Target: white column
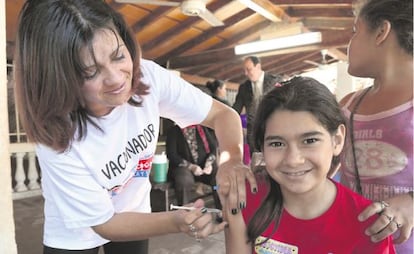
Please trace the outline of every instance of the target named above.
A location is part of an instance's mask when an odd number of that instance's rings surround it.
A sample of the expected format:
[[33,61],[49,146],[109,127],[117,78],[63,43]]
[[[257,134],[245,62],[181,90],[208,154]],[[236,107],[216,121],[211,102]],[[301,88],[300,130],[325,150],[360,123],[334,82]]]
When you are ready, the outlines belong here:
[[27,157],[28,155],[28,170],[27,177],[29,181],[28,186],[29,189],[31,190],[35,190],[40,188],[40,186],[37,181],[39,175],[37,171],[36,164],[36,153],[34,152],[28,152]]
[[25,184],[26,176],[24,169],[24,163],[23,161],[26,154],[25,152],[17,152],[13,155],[16,159],[16,171],[15,176],[16,184],[15,188],[14,188],[16,192],[21,192],[29,190]]
[[348,62],[338,62],[337,67],[337,84],[335,93],[338,101],[339,101],[346,95],[355,90],[354,79],[351,75],[348,74],[347,70],[348,66]]
[[7,106],[7,87],[6,46],[6,33],[5,29],[6,25],[5,18],[5,0],[0,0],[0,159],[1,163],[0,176],[0,219],[1,223],[0,230],[0,253],[17,254],[17,248],[15,238],[15,230],[13,214],[13,208],[11,186],[12,181],[11,176],[9,145],[8,113]]

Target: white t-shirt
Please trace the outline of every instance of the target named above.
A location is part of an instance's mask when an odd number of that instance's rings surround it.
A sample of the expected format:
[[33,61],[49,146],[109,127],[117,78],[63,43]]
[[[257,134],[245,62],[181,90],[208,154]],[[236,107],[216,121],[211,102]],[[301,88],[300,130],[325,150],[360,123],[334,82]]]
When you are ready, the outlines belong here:
[[125,104],[114,109],[110,114],[96,120],[103,132],[88,124],[86,138],[79,142],[75,141],[70,150],[63,153],[59,153],[43,145],[37,145],[36,150],[42,172],[42,184],[45,208],[44,244],[50,247],[64,249],[84,249],[93,248],[108,242],[93,231],[92,226],[101,224],[107,221],[116,213],[131,211],[147,213],[151,213],[150,200],[151,185],[149,179],[152,159],[155,152],[158,137],[160,116],[171,119],[182,127],[193,124],[197,124],[205,119],[212,104],[211,97],[188,83],[171,72],[148,60],[141,60],[141,67],[143,75],[142,81],[150,87],[150,94],[145,96],[142,107],[136,107]]

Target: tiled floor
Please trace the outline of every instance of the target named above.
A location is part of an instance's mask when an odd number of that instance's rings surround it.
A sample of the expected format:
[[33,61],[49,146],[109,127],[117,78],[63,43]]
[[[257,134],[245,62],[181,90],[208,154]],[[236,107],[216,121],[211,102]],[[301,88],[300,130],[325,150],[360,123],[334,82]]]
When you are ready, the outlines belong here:
[[[18,251],[19,254],[41,254],[42,250],[43,212],[43,199],[40,195],[36,197],[33,197],[14,201],[14,211],[16,231],[16,239]],[[157,237],[150,239],[149,253],[154,254],[190,254],[195,253],[210,254],[218,254],[225,253],[224,244],[224,233],[219,233],[208,238],[199,243],[193,239],[183,234],[173,234]],[[206,200],[207,204],[211,204],[212,200]]]

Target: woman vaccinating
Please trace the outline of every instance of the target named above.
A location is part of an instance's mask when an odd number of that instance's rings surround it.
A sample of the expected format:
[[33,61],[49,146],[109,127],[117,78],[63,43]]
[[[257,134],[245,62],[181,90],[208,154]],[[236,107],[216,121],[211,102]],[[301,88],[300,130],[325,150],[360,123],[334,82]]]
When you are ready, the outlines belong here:
[[181,232],[186,233],[198,239],[223,230],[226,222],[217,225],[200,200],[196,202],[192,211],[181,211],[151,213],[150,196],[151,185],[149,179],[152,158],[157,144],[160,116],[169,118],[183,127],[194,124],[201,124],[215,129],[220,144],[222,165],[221,178],[230,183],[237,176],[251,175],[242,162],[242,132],[238,114],[173,74],[154,63],[141,58],[141,52],[122,17],[101,0],[39,0],[26,2],[21,12],[16,57],[16,94],[22,121],[29,140],[36,143],[36,151],[41,169],[43,194],[45,202],[44,253],[98,253],[100,246],[104,246],[105,253],[148,253],[148,238],[163,234]]

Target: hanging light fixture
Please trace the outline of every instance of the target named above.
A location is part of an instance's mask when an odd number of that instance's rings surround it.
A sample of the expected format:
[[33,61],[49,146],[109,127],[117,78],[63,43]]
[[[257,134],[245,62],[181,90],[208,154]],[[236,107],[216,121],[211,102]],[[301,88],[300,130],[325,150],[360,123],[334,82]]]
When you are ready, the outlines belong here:
[[240,55],[261,52],[282,49],[290,48],[300,46],[318,43],[322,42],[322,36],[320,32],[309,32],[307,33],[303,33],[289,36],[257,41],[238,45],[234,49],[236,55]]

